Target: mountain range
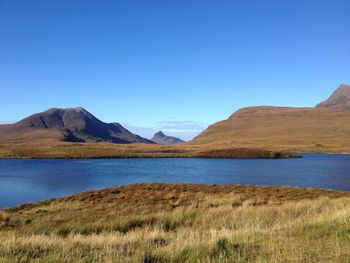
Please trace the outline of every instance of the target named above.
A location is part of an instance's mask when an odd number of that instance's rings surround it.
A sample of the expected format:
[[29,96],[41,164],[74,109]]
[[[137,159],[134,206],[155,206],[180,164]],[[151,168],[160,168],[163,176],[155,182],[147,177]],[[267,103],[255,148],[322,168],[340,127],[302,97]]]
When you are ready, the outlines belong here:
[[[186,143],[188,145],[244,147],[279,150],[331,152],[350,152],[350,86],[342,83],[329,98],[313,107],[289,107],[259,106],[243,108],[235,112],[227,119],[213,124],[191,141]],[[83,108],[71,108],[63,109],[53,108],[46,111],[32,115],[14,124],[0,125],[0,143],[4,144],[9,143],[56,142],[62,141],[77,142],[106,142],[122,144],[133,143],[156,144],[166,144],[170,145],[184,143],[181,139],[169,136],[160,131],[155,134],[151,140],[146,139],[131,132],[118,123],[104,123]]]
[[84,108],[79,107],[77,108],[67,108],[65,109],[53,108],[40,113],[34,114],[14,124],[0,125],[0,143],[43,142],[41,141],[54,142],[58,141],[79,142],[106,142],[122,144],[133,143],[157,144],[170,145],[184,143],[184,141],[178,138],[166,135],[160,131],[154,134],[153,138],[150,140],[144,138],[131,132],[118,123],[105,123],[98,119]]

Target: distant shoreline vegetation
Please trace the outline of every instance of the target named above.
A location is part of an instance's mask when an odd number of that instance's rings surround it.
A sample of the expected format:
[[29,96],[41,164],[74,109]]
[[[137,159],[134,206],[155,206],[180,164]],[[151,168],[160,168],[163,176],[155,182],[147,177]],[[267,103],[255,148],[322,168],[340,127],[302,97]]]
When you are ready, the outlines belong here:
[[48,159],[74,159],[97,158],[238,158],[243,159],[266,158],[270,159],[289,158],[299,158],[302,156],[283,151],[274,151],[258,149],[244,148],[245,147],[238,148],[193,146],[181,145],[173,146],[169,145],[143,144],[123,144],[101,143],[57,143],[55,144],[14,144],[0,145],[0,158],[25,158]]

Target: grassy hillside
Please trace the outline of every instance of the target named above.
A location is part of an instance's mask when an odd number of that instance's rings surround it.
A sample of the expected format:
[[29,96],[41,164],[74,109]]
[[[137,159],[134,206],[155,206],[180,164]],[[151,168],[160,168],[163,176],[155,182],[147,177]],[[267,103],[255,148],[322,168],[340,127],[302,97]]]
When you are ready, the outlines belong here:
[[285,158],[296,157],[292,154],[281,151],[273,151],[250,148],[213,147],[201,146],[185,146],[187,145],[168,146],[152,144],[123,144],[101,143],[48,143],[18,144],[0,144],[0,158],[135,158],[180,157],[196,157],[219,158]]
[[181,262],[350,262],[350,193],[312,189],[277,187],[262,187],[229,185],[225,186],[215,185],[147,184],[142,184],[92,191],[60,199],[46,201],[35,204],[29,204],[5,210],[0,210],[0,262],[7,262]]
[[350,152],[350,111],[325,108],[303,108],[273,107],[264,106],[260,107],[252,107],[239,110],[226,120],[217,123],[211,126],[188,144],[195,145],[225,145],[233,147],[251,147],[263,149],[309,152],[333,152],[346,153]]

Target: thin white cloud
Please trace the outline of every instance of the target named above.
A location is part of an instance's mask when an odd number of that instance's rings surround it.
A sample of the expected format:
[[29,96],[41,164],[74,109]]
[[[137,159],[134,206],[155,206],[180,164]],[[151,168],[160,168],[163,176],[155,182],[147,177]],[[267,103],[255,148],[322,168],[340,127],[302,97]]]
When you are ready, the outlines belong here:
[[0,121],[0,124],[11,124],[15,123],[15,121]]
[[197,122],[193,121],[159,121],[161,122],[157,122],[157,123],[161,129],[174,130],[179,130],[196,131],[200,131],[204,130],[207,126],[207,125]]
[[190,121],[186,120],[188,121],[159,121],[156,123],[161,124],[171,124],[169,125],[176,124],[184,124],[199,123],[194,121]]

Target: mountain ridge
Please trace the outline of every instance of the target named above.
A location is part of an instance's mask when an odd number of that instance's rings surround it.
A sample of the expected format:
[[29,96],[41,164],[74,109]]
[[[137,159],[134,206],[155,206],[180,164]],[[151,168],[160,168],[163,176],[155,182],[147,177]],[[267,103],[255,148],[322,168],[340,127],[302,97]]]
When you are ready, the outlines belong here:
[[[235,112],[225,120],[220,121],[211,125],[186,145],[209,145],[237,147],[247,147],[263,149],[281,150],[329,152],[350,152],[350,86],[346,84],[341,84],[328,99],[318,104],[314,108],[308,107],[292,107],[258,106],[242,108]],[[0,125],[0,143],[54,142],[64,141],[73,142],[94,142],[129,143],[166,144],[171,145],[185,142],[180,139],[166,135],[160,131],[154,135],[152,139],[148,140],[130,132],[118,123],[104,123],[82,107],[75,108],[52,108],[45,111],[31,115],[16,123]]]

